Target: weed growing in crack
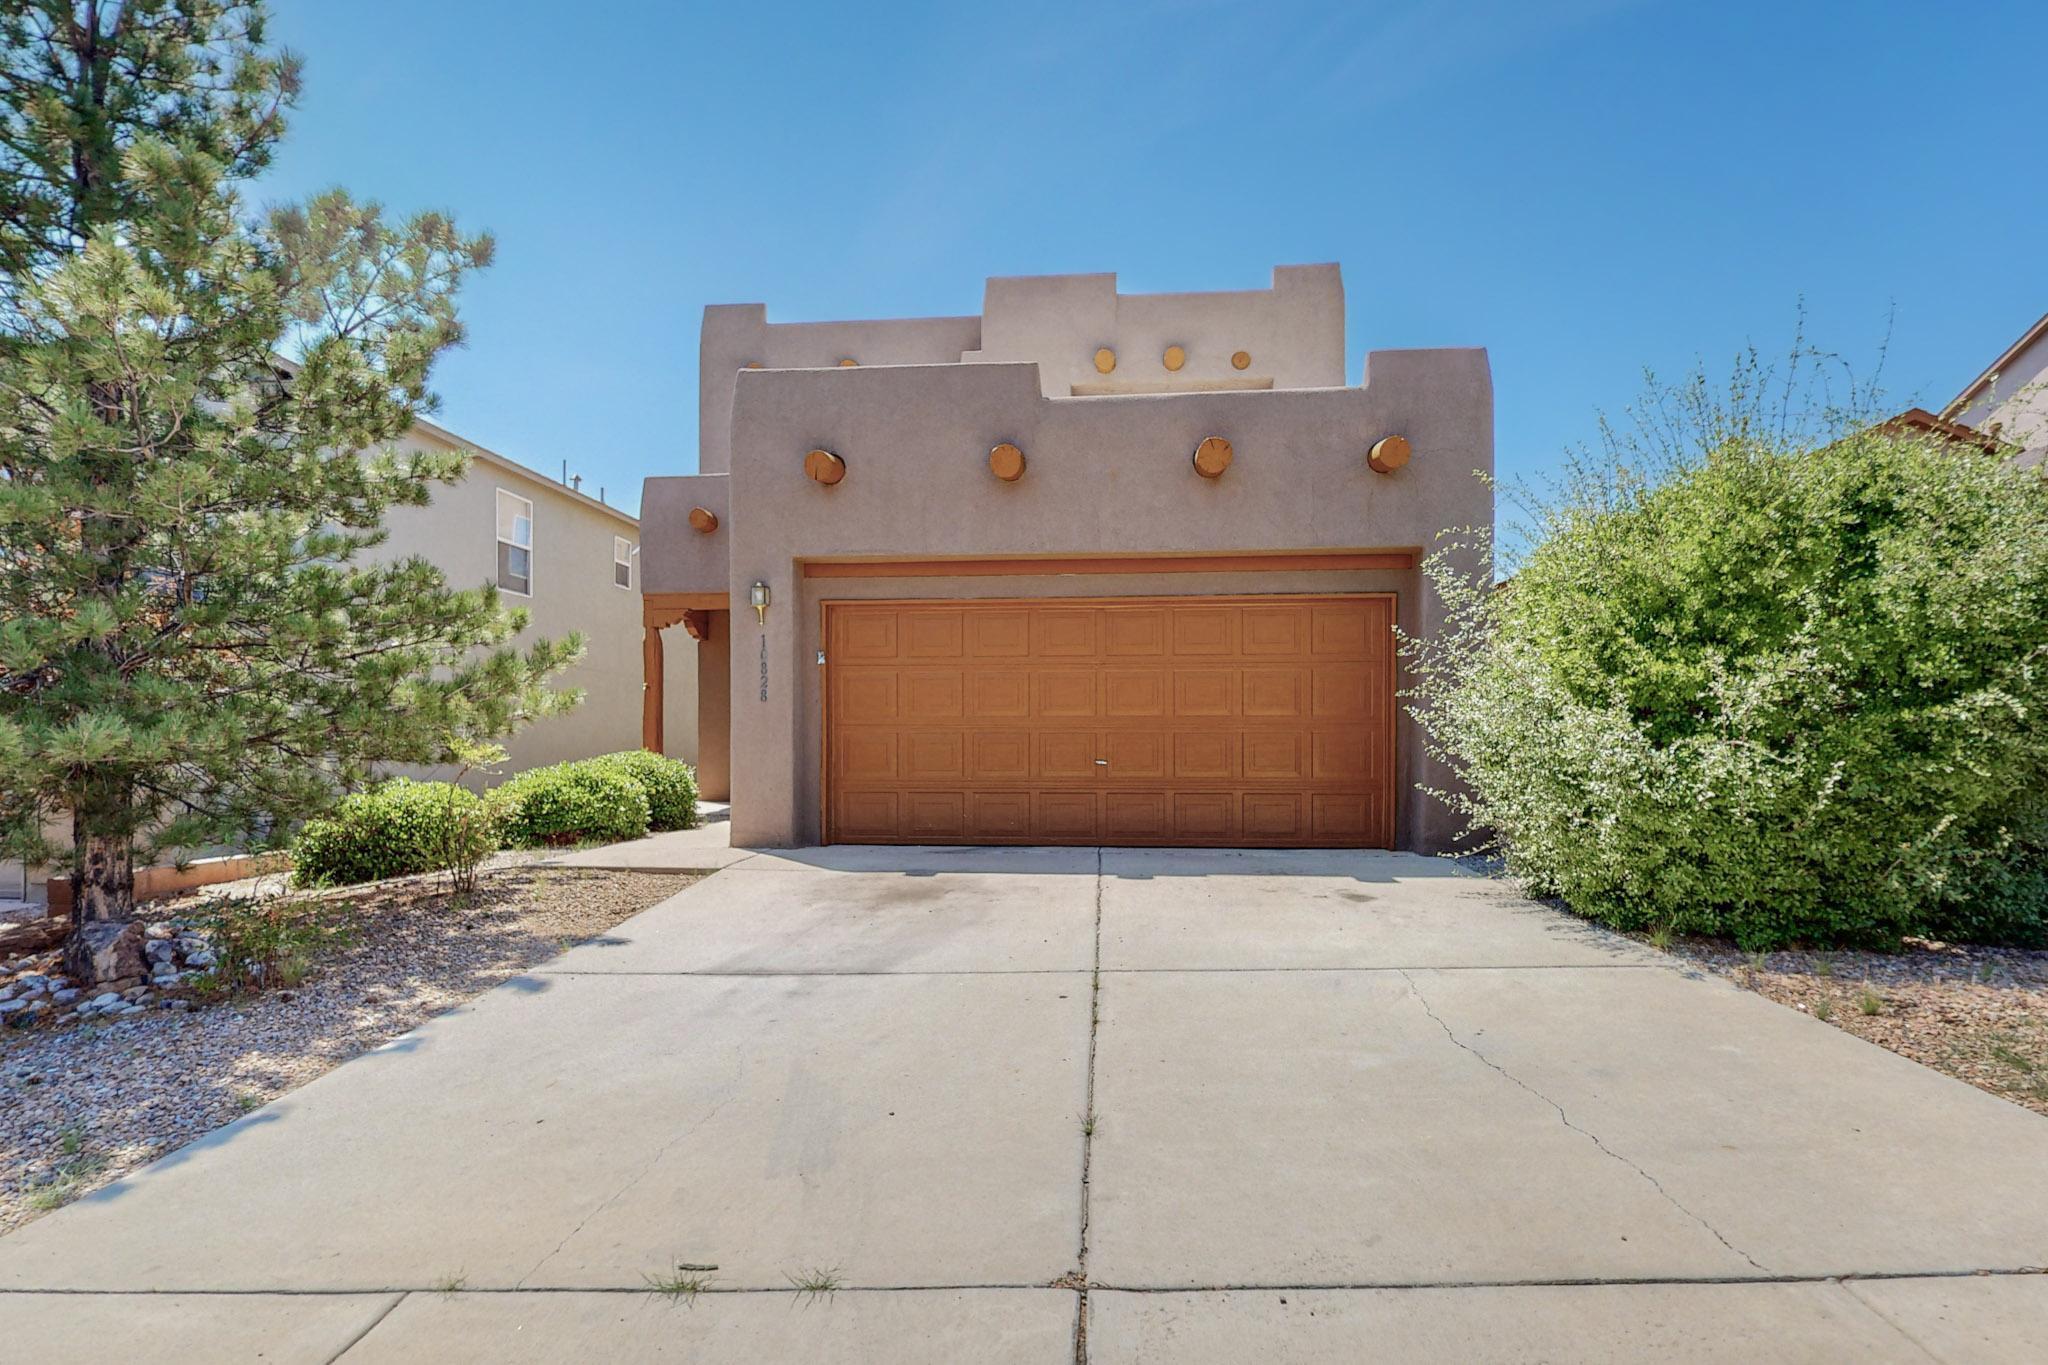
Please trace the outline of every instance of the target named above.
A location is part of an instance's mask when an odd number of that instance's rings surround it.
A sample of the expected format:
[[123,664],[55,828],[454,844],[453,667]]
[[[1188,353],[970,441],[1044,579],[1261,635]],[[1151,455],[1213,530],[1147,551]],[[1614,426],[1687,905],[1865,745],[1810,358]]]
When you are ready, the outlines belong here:
[[709,1272],[717,1270],[717,1266],[679,1262],[663,1273],[644,1276],[650,1292],[667,1298],[673,1302],[678,1301],[693,1305],[697,1296],[713,1287],[713,1277]]
[[809,1300],[825,1298],[836,1292],[842,1285],[841,1275],[837,1267],[810,1267],[788,1272],[785,1277],[802,1299]]
[[452,1297],[466,1288],[467,1282],[466,1273],[458,1271],[444,1274],[434,1281],[431,1287],[434,1292],[445,1298]]

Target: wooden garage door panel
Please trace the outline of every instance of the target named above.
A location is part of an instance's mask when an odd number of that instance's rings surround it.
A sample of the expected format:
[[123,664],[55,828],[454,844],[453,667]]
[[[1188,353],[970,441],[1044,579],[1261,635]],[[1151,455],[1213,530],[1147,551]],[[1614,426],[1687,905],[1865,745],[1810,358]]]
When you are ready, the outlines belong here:
[[1392,844],[1393,602],[1389,596],[827,604],[826,838],[850,842],[1081,843],[1383,847]]
[[910,659],[956,659],[962,656],[964,613],[958,610],[925,610],[905,614],[901,632],[904,657]]
[[1114,658],[1163,658],[1166,653],[1166,609],[1157,607],[1104,610],[1104,645],[1106,654]]

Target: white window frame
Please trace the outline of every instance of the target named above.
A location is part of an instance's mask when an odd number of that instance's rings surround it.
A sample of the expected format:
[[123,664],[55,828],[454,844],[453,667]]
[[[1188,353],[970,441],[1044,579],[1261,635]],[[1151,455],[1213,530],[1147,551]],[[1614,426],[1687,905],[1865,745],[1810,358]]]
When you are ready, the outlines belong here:
[[[624,537],[614,536],[613,579],[614,586],[629,592],[633,590],[633,560],[636,547]],[[626,569],[625,582],[620,582],[617,570],[622,566]]]
[[[526,591],[522,592],[504,584],[495,561],[493,579],[501,592],[529,599],[533,598],[535,583],[534,528],[535,522],[533,501],[500,486],[495,489],[494,510],[494,557],[496,553],[495,545],[524,550],[528,557],[528,572],[526,576]],[[512,509],[513,538],[508,539],[503,530],[507,520],[505,513],[509,505]],[[516,538],[517,522],[522,519],[526,522],[526,543],[522,546]],[[517,509],[523,506],[523,519]]]

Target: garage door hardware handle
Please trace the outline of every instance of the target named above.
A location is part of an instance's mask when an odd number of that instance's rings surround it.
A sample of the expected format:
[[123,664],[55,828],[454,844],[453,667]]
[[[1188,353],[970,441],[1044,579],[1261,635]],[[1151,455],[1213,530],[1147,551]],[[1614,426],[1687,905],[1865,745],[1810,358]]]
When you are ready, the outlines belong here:
[[1098,759],[1093,762],[1099,766],[1108,766],[1109,761],[1104,759]]

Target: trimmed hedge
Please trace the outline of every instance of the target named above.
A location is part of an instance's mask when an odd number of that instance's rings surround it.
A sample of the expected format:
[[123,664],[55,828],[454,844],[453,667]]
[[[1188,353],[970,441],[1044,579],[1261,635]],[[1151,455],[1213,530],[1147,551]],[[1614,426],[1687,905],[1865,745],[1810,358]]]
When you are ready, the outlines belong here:
[[698,792],[693,771],[687,763],[643,750],[629,750],[592,758],[588,763],[622,774],[639,785],[648,798],[651,831],[669,831],[696,827]]
[[650,829],[650,801],[643,786],[621,770],[598,761],[576,761],[528,770],[507,781],[492,793],[501,810],[506,843],[521,846],[545,846],[592,842],[615,842],[644,836]]
[[332,816],[308,821],[293,846],[293,881],[300,887],[345,885],[447,869],[457,860],[474,865],[497,846],[497,828],[488,805],[473,793],[451,784],[398,778],[344,798]]

